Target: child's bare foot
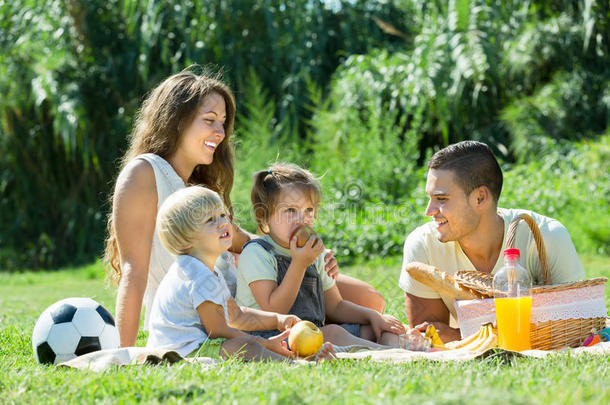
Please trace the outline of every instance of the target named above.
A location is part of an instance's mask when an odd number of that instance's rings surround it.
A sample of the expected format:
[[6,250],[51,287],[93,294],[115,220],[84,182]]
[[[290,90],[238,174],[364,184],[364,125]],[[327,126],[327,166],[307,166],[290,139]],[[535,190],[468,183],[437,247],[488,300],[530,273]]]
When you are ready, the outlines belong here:
[[307,358],[309,360],[318,362],[325,361],[334,361],[337,359],[335,355],[336,353],[332,343],[326,341],[322,346],[318,353]]

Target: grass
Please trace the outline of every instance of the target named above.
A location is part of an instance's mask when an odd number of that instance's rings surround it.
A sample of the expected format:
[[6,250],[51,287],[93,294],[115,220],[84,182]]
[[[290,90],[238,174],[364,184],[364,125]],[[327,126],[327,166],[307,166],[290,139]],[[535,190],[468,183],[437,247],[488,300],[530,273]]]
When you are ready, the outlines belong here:
[[[610,389],[605,376],[610,372],[610,357],[561,355],[542,360],[522,359],[506,363],[496,359],[490,359],[465,363],[435,363],[424,361],[398,365],[381,364],[368,361],[348,361],[310,366],[259,363],[247,364],[231,360],[213,369],[182,363],[171,366],[137,366],[111,369],[101,373],[63,369],[35,364],[29,339],[37,317],[51,303],[68,296],[91,296],[114,312],[115,289],[104,286],[102,266],[95,264],[88,266],[42,273],[29,272],[0,274],[0,403],[76,403],[185,402],[226,403],[399,403],[407,399],[421,403],[471,403],[536,404],[609,403]],[[396,283],[401,259],[395,258],[342,269],[346,273],[369,281],[382,291],[388,302],[388,311],[404,321],[402,294]],[[604,256],[582,256],[588,277],[610,276],[610,259]],[[146,335],[141,333],[137,344],[144,344]],[[606,302],[610,308],[610,295],[607,287]]]

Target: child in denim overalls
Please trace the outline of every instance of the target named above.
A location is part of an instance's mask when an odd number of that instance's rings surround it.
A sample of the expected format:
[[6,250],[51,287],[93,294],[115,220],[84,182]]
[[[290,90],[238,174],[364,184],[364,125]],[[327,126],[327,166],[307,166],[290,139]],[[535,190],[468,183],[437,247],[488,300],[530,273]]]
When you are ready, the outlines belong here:
[[[236,300],[239,305],[285,314],[293,314],[304,320],[308,320],[321,327],[325,340],[337,345],[361,345],[379,349],[385,345],[397,346],[397,335],[406,332],[402,323],[390,315],[383,315],[378,312],[342,299],[334,280],[324,270],[324,244],[318,236],[311,236],[304,246],[297,247],[296,237],[290,237],[296,228],[305,225],[312,225],[321,196],[319,184],[310,172],[292,164],[276,164],[269,169],[255,174],[252,195],[254,212],[259,228],[265,235],[246,244],[240,257],[238,268]],[[250,332],[260,336],[270,336],[278,334],[276,330]],[[327,318],[337,323],[324,325]]]

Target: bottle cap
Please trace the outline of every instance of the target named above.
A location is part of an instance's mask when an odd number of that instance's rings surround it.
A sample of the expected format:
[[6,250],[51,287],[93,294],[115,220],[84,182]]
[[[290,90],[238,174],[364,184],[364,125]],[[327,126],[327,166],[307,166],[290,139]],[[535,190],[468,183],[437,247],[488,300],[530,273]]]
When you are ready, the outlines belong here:
[[520,253],[519,249],[513,248],[509,249],[505,249],[503,255],[506,256],[515,256],[520,257]]

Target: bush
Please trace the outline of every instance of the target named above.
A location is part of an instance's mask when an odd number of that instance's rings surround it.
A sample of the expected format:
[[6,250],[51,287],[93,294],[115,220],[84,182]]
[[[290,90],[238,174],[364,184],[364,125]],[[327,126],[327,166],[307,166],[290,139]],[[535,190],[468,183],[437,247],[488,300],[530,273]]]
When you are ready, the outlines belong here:
[[[565,170],[575,176],[590,175],[590,168],[574,153],[567,153],[572,141],[584,143],[577,150],[594,160],[604,155],[606,140],[586,146],[607,131],[610,114],[610,3],[573,1],[491,2],[484,0],[429,2],[410,0],[375,1],[267,0],[178,1],[172,0],[48,0],[0,1],[0,149],[0,268],[48,267],[92,259],[102,248],[105,229],[106,202],[134,115],[145,93],[162,79],[192,63],[224,66],[226,79],[236,91],[239,115],[236,126],[237,166],[234,200],[237,216],[250,231],[255,226],[248,206],[251,174],[277,159],[298,162],[322,177],[326,205],[335,216],[353,218],[352,222],[321,217],[321,226],[330,241],[353,258],[359,255],[393,254],[400,251],[397,234],[419,222],[421,188],[425,155],[450,143],[470,138],[487,142],[509,166],[532,180],[524,189],[540,199],[512,196],[505,201],[536,205],[544,201],[558,212],[576,210],[593,214],[580,197],[545,171]],[[598,250],[607,240],[607,232],[595,223],[575,236],[588,249]],[[572,190],[587,190],[607,198],[603,169],[593,190],[581,180],[567,180]],[[548,181],[560,190],[548,198],[535,191]]]
[[529,209],[557,219],[565,225],[570,233],[578,252],[595,252],[601,254],[610,254],[610,220],[607,214],[610,210],[610,174],[607,169],[607,163],[610,158],[610,133],[600,138],[599,142],[586,141],[579,144],[549,141],[544,154],[537,159],[522,165],[506,165],[504,190],[500,202],[500,206]]
[[372,46],[391,46],[398,39],[385,35],[373,20],[374,15],[399,26],[405,16],[390,3],[361,1],[333,2],[339,7],[335,10],[318,0],[268,1],[252,0],[194,1],[157,0],[52,0],[46,1],[26,0],[0,1],[0,93],[0,147],[3,152],[0,156],[0,269],[49,267],[90,260],[102,251],[108,207],[106,200],[116,175],[117,161],[125,147],[134,114],[146,92],[163,79],[193,63],[224,67],[226,79],[236,91],[237,98],[249,91],[248,72],[255,69],[270,100],[272,118],[289,127],[289,134],[297,133],[307,115],[306,82],[311,80],[324,87],[337,65],[350,53],[367,51]]
[[292,134],[286,119],[280,122],[274,117],[275,104],[263,88],[261,82],[252,70],[249,74],[249,86],[241,98],[239,104],[236,129],[234,135],[236,158],[234,185],[231,196],[236,221],[244,228],[251,232],[256,232],[256,223],[251,206],[250,194],[252,186],[252,176],[257,171],[265,169],[277,161],[296,162],[295,158],[299,155],[298,144],[294,142],[297,138]]

